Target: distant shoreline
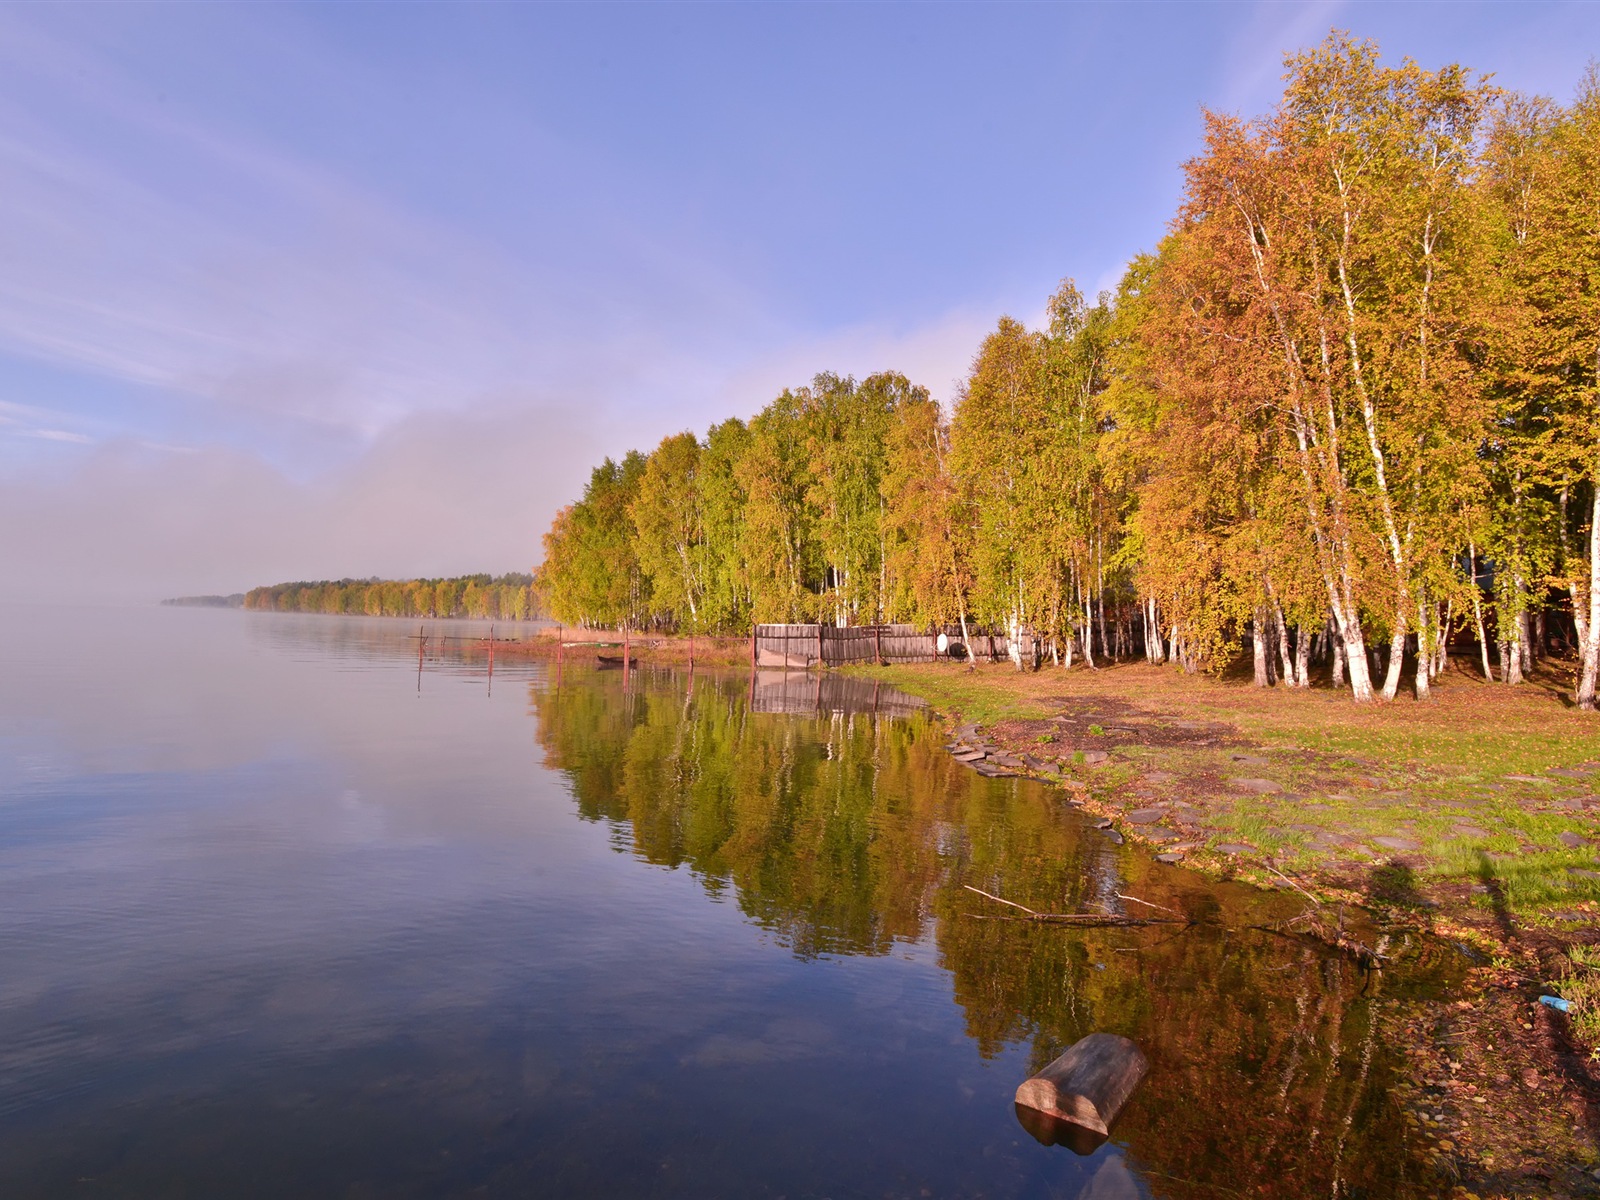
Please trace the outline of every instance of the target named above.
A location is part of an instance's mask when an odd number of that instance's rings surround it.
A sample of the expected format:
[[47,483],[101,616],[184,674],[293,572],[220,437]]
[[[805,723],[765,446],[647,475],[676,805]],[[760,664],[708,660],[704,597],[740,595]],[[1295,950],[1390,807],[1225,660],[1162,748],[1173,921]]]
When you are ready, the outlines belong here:
[[160,601],[161,606],[219,608],[244,608],[245,593],[235,593],[227,595],[202,595],[167,598]]
[[540,606],[534,593],[532,575],[515,573],[496,576],[480,573],[448,578],[422,578],[407,580],[386,580],[378,578],[286,582],[252,589],[243,596],[242,606],[249,610],[440,619],[459,617],[492,620],[525,620],[539,616]]

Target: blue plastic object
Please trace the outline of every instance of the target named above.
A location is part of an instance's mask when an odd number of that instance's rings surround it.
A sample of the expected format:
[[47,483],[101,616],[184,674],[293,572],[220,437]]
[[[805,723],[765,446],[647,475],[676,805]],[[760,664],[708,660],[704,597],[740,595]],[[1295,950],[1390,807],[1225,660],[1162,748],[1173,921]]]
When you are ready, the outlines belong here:
[[1543,995],[1538,998],[1540,1003],[1562,1012],[1568,1012],[1570,1009],[1569,1001],[1563,998],[1547,995]]

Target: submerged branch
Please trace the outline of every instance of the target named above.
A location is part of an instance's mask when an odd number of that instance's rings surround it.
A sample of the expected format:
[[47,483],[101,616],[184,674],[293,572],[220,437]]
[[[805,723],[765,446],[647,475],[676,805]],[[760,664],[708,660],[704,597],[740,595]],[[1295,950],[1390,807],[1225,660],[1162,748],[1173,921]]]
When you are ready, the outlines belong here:
[[1184,915],[1175,910],[1135,897],[1116,892],[1117,897],[1122,900],[1134,902],[1161,911],[1172,913],[1176,916],[1180,916]]
[[1002,920],[1068,924],[1085,927],[1106,926],[1132,926],[1193,924],[1186,919],[1158,918],[1139,918],[1092,913],[1063,914],[1041,913],[1016,903],[983,891],[970,885],[963,885],[966,889],[995,902],[1017,909],[1028,915],[1021,917],[997,916],[988,917],[977,914],[964,914],[975,919],[986,920]]
[[1034,917],[1041,916],[1036,911],[1019,904],[988,893],[970,885],[963,885],[966,889],[986,898],[1011,907],[1016,908]]
[[1165,925],[1190,926],[1193,922],[1169,918],[1141,918],[1095,914],[1058,914],[1038,913],[1028,916],[987,915],[971,913],[962,914],[972,919],[990,921],[1009,921],[1038,924],[1060,924],[1083,928],[1106,927],[1135,927]]
[[1268,870],[1288,884],[1314,904],[1320,907],[1323,902],[1302,887],[1293,879],[1275,866],[1270,862],[1264,863]]
[[[1218,923],[1177,916],[1171,917],[1135,917],[1096,913],[1043,913],[969,885],[962,885],[965,889],[994,902],[1019,910],[1023,916],[963,914],[971,919],[1065,925],[1080,928],[1115,927],[1177,926],[1188,928]],[[1350,954],[1366,967],[1380,967],[1389,956],[1346,935],[1341,929],[1328,930],[1318,923],[1316,909],[1309,908],[1297,917],[1277,924],[1249,924],[1241,927],[1287,939],[1311,941]],[[1140,899],[1119,894],[1120,899],[1131,900],[1155,908],[1162,907]],[[1307,922],[1310,928],[1294,929],[1303,922]]]

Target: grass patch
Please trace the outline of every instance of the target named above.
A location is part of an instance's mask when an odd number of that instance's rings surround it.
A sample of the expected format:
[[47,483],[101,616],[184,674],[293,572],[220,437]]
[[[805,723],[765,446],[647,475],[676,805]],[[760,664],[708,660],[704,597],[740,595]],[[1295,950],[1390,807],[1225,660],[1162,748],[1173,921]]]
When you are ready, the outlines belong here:
[[1600,947],[1581,945],[1574,945],[1568,951],[1570,971],[1553,985],[1569,1003],[1569,1018],[1574,1032],[1584,1044],[1592,1046],[1600,1043]]
[[1600,901],[1600,880],[1573,873],[1569,868],[1592,871],[1595,862],[1593,853],[1567,850],[1546,852],[1493,854],[1476,848],[1470,864],[1460,859],[1443,873],[1475,878],[1485,890],[1480,903],[1492,907],[1500,905],[1512,913],[1527,914],[1552,906],[1571,906]]
[[1269,854],[1283,849],[1288,844],[1283,831],[1275,829],[1269,815],[1256,805],[1239,805],[1229,812],[1218,816],[1214,823],[1221,833],[1212,840],[1224,842],[1235,841],[1248,843]]
[[1040,718],[1049,714],[1037,696],[995,684],[1005,675],[998,667],[971,671],[963,664],[921,664],[913,666],[893,666],[885,668],[847,668],[850,673],[868,674],[922,697],[941,713],[958,717],[962,721],[989,727],[1003,720]]

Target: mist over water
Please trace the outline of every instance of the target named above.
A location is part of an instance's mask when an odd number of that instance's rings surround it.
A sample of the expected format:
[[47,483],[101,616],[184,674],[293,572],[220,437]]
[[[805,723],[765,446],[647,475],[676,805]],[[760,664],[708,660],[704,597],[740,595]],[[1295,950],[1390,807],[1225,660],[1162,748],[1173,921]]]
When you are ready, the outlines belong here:
[[[1383,1107],[1391,1062],[1375,1029],[1380,1008],[1448,984],[1459,966],[1438,948],[1417,947],[1383,980],[1304,943],[1249,931],[1292,901],[1210,886],[1108,843],[1041,784],[980,778],[949,760],[933,719],[902,698],[832,677],[810,690],[738,674],[599,670],[591,657],[486,664],[469,622],[433,622],[419,663],[418,623],[198,610],[9,609],[10,661],[0,692],[0,1195],[1123,1196],[1211,1194],[1219,1185],[1266,1195],[1405,1195],[1421,1171]],[[1016,1084],[1079,1036],[1099,1028],[1136,1038],[1153,1070],[1108,1142],[1086,1157],[1032,1140],[1011,1110]],[[1215,922],[1202,927],[1076,931],[1003,922],[963,882],[1051,911],[1086,911],[1133,894]]]

